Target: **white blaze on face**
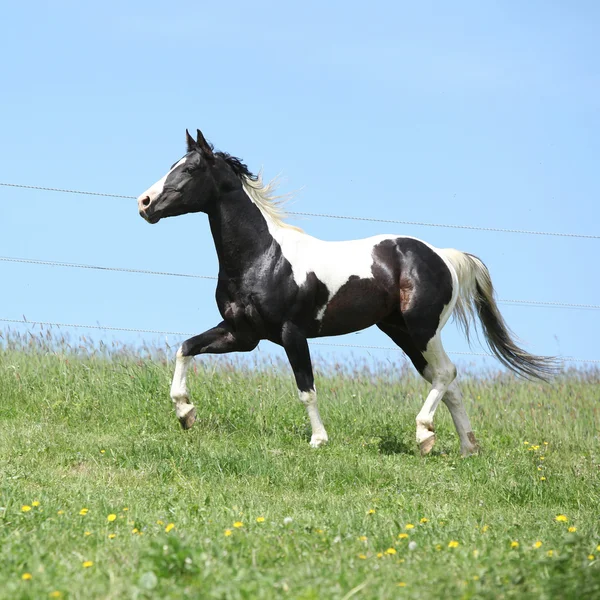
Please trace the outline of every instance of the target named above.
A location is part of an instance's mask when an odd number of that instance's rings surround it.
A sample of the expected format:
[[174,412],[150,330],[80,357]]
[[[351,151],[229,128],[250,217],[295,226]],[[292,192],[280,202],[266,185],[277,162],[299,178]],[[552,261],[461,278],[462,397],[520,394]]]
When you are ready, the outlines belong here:
[[165,183],[168,177],[175,169],[187,161],[187,156],[176,163],[164,176],[145,191],[138,197],[138,205],[143,199],[149,198],[150,200],[149,205],[163,192]]

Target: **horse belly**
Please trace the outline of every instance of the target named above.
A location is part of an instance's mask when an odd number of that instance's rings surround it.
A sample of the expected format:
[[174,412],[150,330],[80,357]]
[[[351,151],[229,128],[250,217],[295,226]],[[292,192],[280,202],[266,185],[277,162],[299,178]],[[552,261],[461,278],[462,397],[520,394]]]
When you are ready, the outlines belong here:
[[351,276],[345,284],[341,286],[325,306],[319,329],[319,336],[341,335],[364,329],[379,322],[399,307],[399,295],[371,278],[361,278],[357,276]]

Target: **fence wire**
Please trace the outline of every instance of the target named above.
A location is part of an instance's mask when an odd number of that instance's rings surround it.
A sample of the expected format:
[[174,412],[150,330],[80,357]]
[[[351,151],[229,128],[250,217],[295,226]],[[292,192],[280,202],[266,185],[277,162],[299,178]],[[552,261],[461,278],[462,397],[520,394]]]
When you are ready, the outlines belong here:
[[[33,321],[26,319],[14,319],[0,318],[0,322],[18,325],[73,328],[136,333],[146,333],[158,335],[173,335],[187,338],[198,334],[196,333],[171,331],[137,328],[129,328],[99,325],[64,323],[41,321]],[[373,345],[367,345],[338,343],[315,341],[311,339],[309,344],[313,345],[366,350],[375,350],[382,351],[403,352],[399,347],[389,347]],[[579,358],[567,356],[558,358],[565,362],[573,362],[589,364],[600,364],[600,360]],[[481,352],[447,351],[448,354],[458,355],[494,358],[492,354]]]
[[[561,237],[587,239],[600,239],[600,235],[565,232],[554,232],[479,226],[456,224],[434,223],[428,222],[390,219],[321,213],[287,211],[290,216],[312,217],[382,223],[407,225],[425,227],[448,228],[489,232]],[[6,187],[55,192],[127,199],[136,199],[136,196],[59,188],[0,182],[0,186]]]
[[[187,278],[194,278],[208,280],[217,280],[217,276],[150,270],[120,267],[112,267],[74,263],[22,258],[16,257],[6,257],[0,256],[0,262],[8,262],[60,267],[85,269],[118,272],[178,277]],[[600,305],[551,301],[508,299],[500,299],[498,302],[510,304],[538,307],[596,310],[600,310]]]

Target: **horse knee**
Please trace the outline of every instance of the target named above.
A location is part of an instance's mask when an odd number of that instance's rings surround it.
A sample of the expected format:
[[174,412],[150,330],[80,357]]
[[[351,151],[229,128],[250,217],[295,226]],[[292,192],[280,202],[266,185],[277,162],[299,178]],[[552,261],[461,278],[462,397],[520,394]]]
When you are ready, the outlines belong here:
[[436,382],[444,386],[449,387],[455,379],[457,375],[457,369],[453,363],[448,362],[436,368],[432,378],[435,386]]

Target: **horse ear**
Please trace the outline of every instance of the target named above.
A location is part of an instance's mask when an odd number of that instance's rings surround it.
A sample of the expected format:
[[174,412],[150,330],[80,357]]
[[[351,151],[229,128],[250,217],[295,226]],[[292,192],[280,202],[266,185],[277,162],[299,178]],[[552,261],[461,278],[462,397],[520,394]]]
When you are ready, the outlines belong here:
[[198,146],[193,138],[189,133],[187,129],[186,130],[186,137],[187,151],[190,152]]
[[197,145],[202,151],[205,157],[210,160],[214,159],[214,156],[212,148],[208,142],[207,142],[202,133],[198,128],[197,130],[197,139],[196,141]]

